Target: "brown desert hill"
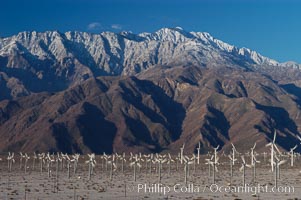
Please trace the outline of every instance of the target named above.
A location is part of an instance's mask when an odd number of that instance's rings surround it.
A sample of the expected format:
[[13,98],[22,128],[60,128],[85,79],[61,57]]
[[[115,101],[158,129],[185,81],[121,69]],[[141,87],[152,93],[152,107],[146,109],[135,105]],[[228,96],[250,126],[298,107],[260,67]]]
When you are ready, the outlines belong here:
[[243,69],[229,68],[209,68],[190,65],[186,66],[156,66],[148,69],[134,76],[103,76],[96,78],[90,78],[77,85],[71,86],[67,89],[59,92],[51,92],[33,93],[27,96],[15,98],[14,100],[4,100],[0,102],[0,151],[60,151],[70,153],[76,152],[83,153],[93,152],[97,153],[128,152],[168,152],[176,153],[185,142],[186,152],[193,152],[200,141],[202,154],[211,151],[214,146],[220,145],[223,150],[228,151],[232,143],[236,144],[238,149],[248,150],[256,141],[260,152],[271,139],[275,129],[278,134],[276,143],[284,149],[288,149],[299,143],[296,137],[301,129],[301,121],[299,117],[301,100],[299,92],[301,89],[298,85],[298,81],[289,83],[279,82],[258,72]]

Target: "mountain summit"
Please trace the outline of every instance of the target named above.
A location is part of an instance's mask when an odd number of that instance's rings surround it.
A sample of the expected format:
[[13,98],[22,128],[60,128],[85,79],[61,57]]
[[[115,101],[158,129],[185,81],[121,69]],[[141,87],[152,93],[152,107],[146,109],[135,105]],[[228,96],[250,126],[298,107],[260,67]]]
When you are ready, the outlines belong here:
[[226,152],[233,142],[240,148],[245,149],[251,147],[253,142],[257,142],[257,148],[263,148],[271,139],[275,129],[278,133],[277,142],[283,149],[288,149],[298,143],[297,136],[301,130],[301,80],[300,65],[293,62],[279,63],[247,48],[238,48],[216,39],[208,33],[198,32],[188,32],[179,27],[174,28],[163,28],[153,33],[145,33],[135,34],[123,31],[119,33],[105,32],[97,34],[76,31],[63,33],[57,31],[37,32],[22,32],[14,36],[0,39],[0,151],[49,151],[106,153],[129,151],[158,152],[165,151],[176,152],[184,142],[187,152],[193,152],[200,141],[203,154],[219,144]]
[[[299,69],[300,65],[296,63],[290,62],[282,64],[263,56],[256,52],[246,48],[240,48],[230,45],[212,37],[209,33],[199,32],[188,32],[179,27],[174,28],[163,28],[153,33],[145,33],[135,34],[128,32],[115,33],[109,32],[105,32],[98,34],[94,34],[76,31],[63,33],[56,31],[48,31],[43,33],[35,32],[22,32],[14,36],[0,39],[0,64],[7,77],[13,77],[24,83],[25,88],[19,91],[13,96],[19,96],[32,91],[37,92],[45,90],[50,91],[58,91],[66,88],[70,85],[80,83],[90,77],[95,77],[101,75],[134,75],[157,65],[166,66],[192,65],[211,68],[216,67],[226,67],[241,68],[250,70],[263,69],[270,71],[271,68],[294,68]],[[26,81],[22,80],[26,75]]]

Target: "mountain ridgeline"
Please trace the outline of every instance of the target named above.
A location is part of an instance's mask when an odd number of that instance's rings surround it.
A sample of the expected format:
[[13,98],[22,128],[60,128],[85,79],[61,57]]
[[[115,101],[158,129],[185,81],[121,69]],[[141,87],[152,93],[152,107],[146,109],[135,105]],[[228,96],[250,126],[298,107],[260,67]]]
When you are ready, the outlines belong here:
[[282,149],[288,149],[299,143],[297,136],[301,130],[301,65],[294,62],[279,63],[247,48],[238,48],[216,39],[207,33],[184,31],[181,27],[161,29],[154,33],[134,34],[130,32],[113,33],[107,32],[96,34],[81,32],[69,32],[63,33],[52,31],[42,33],[34,32],[23,32],[0,40],[0,151],[55,151],[87,153],[92,152],[99,153],[126,152],[177,152],[184,142],[186,152],[194,152],[200,141],[201,152],[206,153],[219,144],[224,151],[229,151],[233,142],[240,150],[248,150],[257,141],[258,152],[265,150],[265,145],[272,139],[274,130],[278,132],[276,142]]

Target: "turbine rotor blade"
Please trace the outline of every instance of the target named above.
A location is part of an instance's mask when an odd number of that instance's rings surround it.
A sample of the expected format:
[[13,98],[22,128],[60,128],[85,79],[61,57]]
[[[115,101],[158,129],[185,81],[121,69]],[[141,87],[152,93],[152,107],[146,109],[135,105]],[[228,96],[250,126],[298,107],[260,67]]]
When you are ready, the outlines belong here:
[[274,134],[273,143],[275,143],[276,137],[276,131],[275,129]]

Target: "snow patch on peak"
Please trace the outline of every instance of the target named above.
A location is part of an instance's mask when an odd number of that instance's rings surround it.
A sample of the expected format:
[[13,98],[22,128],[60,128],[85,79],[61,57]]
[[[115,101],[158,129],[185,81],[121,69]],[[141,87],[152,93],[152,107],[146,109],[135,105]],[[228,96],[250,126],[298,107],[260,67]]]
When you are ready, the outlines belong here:
[[186,42],[189,38],[189,33],[182,30],[183,29],[175,28],[163,28],[153,33],[145,33],[139,34],[139,36],[144,37],[148,40],[152,40],[165,42],[167,41],[175,43],[184,42]]
[[75,31],[70,31],[65,33],[61,33],[57,31],[35,32],[22,32],[14,36],[0,39],[0,55],[10,55],[25,52],[32,55],[31,59],[45,60],[47,58],[58,65],[65,64],[67,60],[76,59],[86,66],[98,68],[104,71],[108,74],[134,74],[155,65],[184,64],[191,63],[195,65],[205,66],[208,62],[212,66],[220,66],[226,63],[234,66],[243,67],[236,63],[243,63],[247,66],[253,67],[263,65],[301,68],[299,64],[293,62],[281,63],[263,56],[258,53],[247,48],[239,48],[215,38],[206,32],[189,32],[180,27],[173,28],[163,28],[153,33],[143,33],[137,34],[127,31],[123,31],[119,33],[109,32],[103,32],[99,34]]
[[16,40],[12,40],[0,50],[0,55],[3,56],[8,56],[15,55],[20,51],[19,49],[19,45],[17,41]]
[[268,65],[279,66],[279,64],[278,62],[274,60],[263,56],[255,51],[251,50],[247,48],[244,47],[239,49],[238,54],[246,58],[248,58],[252,60],[255,64],[259,64],[259,65],[263,64]]
[[286,61],[288,62],[280,63],[280,66],[293,68],[296,69],[301,69],[301,64],[299,64],[293,61]]

